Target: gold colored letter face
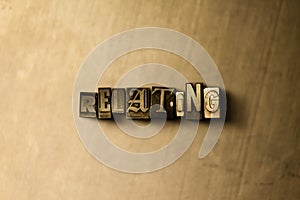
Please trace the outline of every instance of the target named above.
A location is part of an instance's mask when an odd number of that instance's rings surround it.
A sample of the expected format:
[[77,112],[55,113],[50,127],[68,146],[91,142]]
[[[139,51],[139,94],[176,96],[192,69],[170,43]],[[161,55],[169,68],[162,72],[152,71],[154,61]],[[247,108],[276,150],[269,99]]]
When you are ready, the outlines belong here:
[[205,118],[220,118],[219,98],[219,88],[205,88],[204,91],[204,114]]
[[101,119],[111,119],[111,89],[109,88],[98,88],[98,118]]
[[186,119],[196,120],[200,120],[203,118],[202,115],[201,105],[202,101],[201,98],[202,84],[200,83],[196,83],[195,86],[195,91],[191,83],[187,83],[186,86]]
[[149,119],[150,98],[150,88],[127,88],[127,118],[136,119]]

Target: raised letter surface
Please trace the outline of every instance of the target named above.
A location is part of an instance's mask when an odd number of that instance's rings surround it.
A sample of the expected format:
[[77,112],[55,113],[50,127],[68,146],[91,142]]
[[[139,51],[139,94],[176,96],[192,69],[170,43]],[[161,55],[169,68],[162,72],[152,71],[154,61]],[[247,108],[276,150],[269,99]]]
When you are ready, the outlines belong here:
[[98,119],[111,119],[111,88],[98,88]]
[[177,117],[183,117],[184,115],[184,92],[176,92],[176,113]]
[[202,102],[202,97],[201,93],[202,89],[202,84],[200,83],[196,83],[195,86],[195,91],[191,83],[187,83],[186,86],[186,111],[185,115],[186,119],[196,120],[200,120],[204,117],[203,116],[201,108]]
[[174,92],[175,90],[174,88],[156,87],[152,87],[151,102],[152,109],[151,110],[150,117],[153,118],[163,118],[166,114],[167,118],[168,119],[174,119],[175,117],[175,96]]
[[123,88],[115,88],[113,89],[112,90],[112,97],[111,101],[112,107],[112,113],[115,114],[121,114],[125,113],[125,89]]
[[97,93],[87,92],[80,92],[80,106],[79,113],[80,117],[85,117],[96,118],[97,106]]
[[209,87],[204,89],[204,117],[207,118],[220,118],[219,97],[219,88],[213,87],[215,88]]
[[127,104],[126,111],[126,117],[130,119],[149,119],[150,99],[150,89],[148,88],[127,88],[126,103]]

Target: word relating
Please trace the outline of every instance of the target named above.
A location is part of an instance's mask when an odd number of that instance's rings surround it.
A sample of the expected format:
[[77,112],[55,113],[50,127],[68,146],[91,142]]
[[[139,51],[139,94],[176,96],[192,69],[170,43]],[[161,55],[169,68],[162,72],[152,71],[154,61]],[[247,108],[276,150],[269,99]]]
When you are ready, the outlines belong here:
[[191,120],[201,120],[207,118],[220,118],[219,96],[221,91],[216,87],[204,87],[202,83],[186,83],[185,92],[176,90],[175,88],[170,88],[155,86],[151,89],[147,87],[129,88],[103,88],[105,87],[98,88],[98,93],[90,92],[80,92],[80,105],[79,111],[80,117],[86,117],[102,119],[112,119],[114,115],[126,114],[126,118],[131,119],[140,119],[161,118],[174,119],[177,117],[184,117]]

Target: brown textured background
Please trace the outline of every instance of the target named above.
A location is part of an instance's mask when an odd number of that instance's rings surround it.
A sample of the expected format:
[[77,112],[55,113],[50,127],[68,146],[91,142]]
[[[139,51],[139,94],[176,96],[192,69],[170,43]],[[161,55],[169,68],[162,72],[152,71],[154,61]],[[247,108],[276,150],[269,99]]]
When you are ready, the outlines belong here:
[[[160,1],[145,1],[124,0],[102,1],[82,0],[76,1],[0,0],[0,111],[0,199],[120,199],[141,200],[160,199],[164,200],[233,199],[300,199],[300,125],[299,121],[300,57],[300,3],[296,0],[246,0]],[[97,161],[85,150],[78,137],[74,126],[71,107],[73,84],[81,64],[95,46],[116,33],[130,29],[149,26],[170,28],[189,35],[197,41],[207,50],[218,66],[223,78],[228,95],[228,118],[219,142],[209,156],[202,160],[198,160],[197,155],[208,124],[203,125],[190,149],[174,164],[157,172],[139,175],[121,173],[106,167]],[[115,74],[114,78],[104,77],[103,82],[114,82],[117,77],[136,64],[151,62],[158,62],[170,65],[189,76],[192,82],[197,77],[184,61],[173,55],[157,51],[148,50],[134,53],[116,61],[107,73]],[[150,150],[158,148],[157,143],[135,141],[114,132],[109,136],[117,145],[134,150]],[[172,134],[157,137],[156,141],[168,142]],[[172,132],[172,126],[168,126],[164,132]],[[103,126],[110,127],[109,123]]]

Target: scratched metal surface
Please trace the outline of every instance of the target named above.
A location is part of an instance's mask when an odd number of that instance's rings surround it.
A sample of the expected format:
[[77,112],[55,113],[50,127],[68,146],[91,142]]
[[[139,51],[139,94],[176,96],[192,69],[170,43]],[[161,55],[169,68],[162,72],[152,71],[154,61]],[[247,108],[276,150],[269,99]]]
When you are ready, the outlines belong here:
[[[7,199],[179,199],[300,199],[300,126],[299,121],[300,29],[299,2],[295,0],[254,1],[182,1],[124,1],[119,0],[107,1],[74,1],[0,0],[0,94],[0,198]],[[207,50],[218,66],[223,78],[228,97],[228,116],[220,139],[213,151],[205,158],[201,160],[197,158],[208,124],[202,122],[195,140],[187,152],[171,166],[153,173],[137,175],[118,172],[101,164],[88,153],[80,141],[74,125],[72,113],[72,93],[74,81],[81,64],[96,45],[113,35],[129,29],[146,26],[170,28],[191,36]],[[136,65],[151,62],[155,62],[169,65],[193,81],[202,81],[201,76],[185,61],[175,55],[160,51],[146,50],[131,53],[115,61],[106,72],[106,76],[99,81],[99,85],[116,83],[119,77]],[[176,124],[168,123],[162,133],[148,140],[140,140],[127,137],[119,131],[113,122],[107,122],[102,125],[104,130],[110,130],[109,138],[118,146],[132,151],[143,152],[154,150],[167,143],[172,139]]]

